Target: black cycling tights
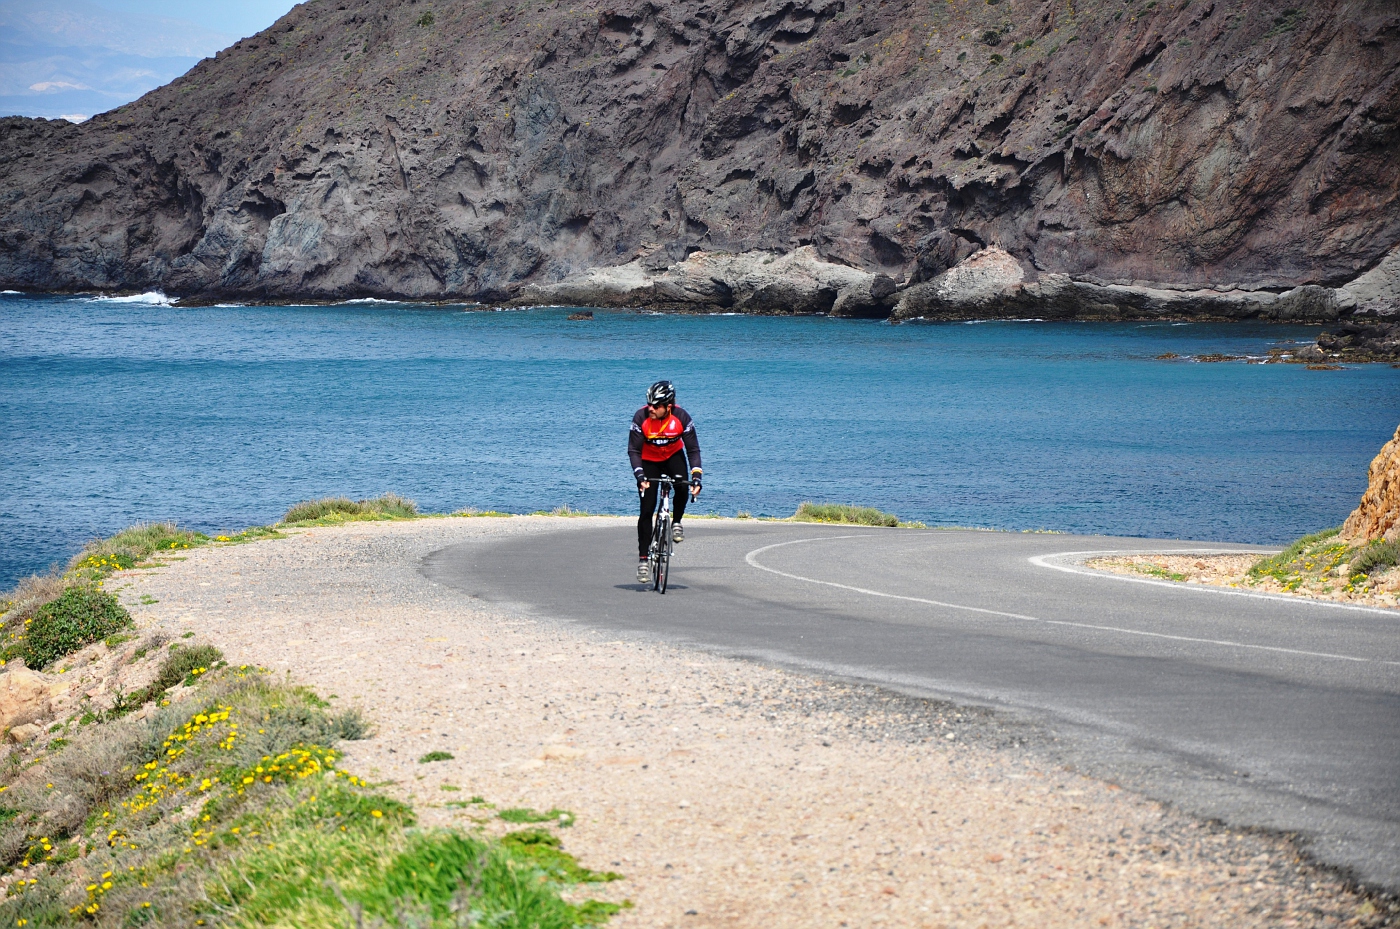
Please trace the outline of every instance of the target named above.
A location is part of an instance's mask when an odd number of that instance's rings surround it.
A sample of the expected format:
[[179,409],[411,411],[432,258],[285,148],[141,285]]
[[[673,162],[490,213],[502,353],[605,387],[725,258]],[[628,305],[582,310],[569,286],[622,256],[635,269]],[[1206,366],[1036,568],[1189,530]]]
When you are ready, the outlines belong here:
[[[644,475],[652,481],[647,491],[641,495],[641,509],[637,527],[638,537],[639,557],[646,558],[653,529],[653,519],[657,503],[658,485],[654,479],[664,474],[683,480],[687,478],[687,460],[684,453],[677,453],[664,461],[658,462],[643,460]],[[680,522],[688,499],[688,486],[676,485],[673,501],[674,522]]]

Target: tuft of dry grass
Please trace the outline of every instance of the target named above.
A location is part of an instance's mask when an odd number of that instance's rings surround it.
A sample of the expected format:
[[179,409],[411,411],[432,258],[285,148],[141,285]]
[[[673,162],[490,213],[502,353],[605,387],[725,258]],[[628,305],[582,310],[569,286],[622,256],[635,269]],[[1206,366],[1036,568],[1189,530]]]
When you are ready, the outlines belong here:
[[373,499],[352,500],[344,497],[325,498],[298,503],[289,509],[282,519],[283,524],[334,525],[350,521],[411,519],[419,516],[416,502],[392,492]]
[[44,575],[32,575],[21,579],[14,589],[0,596],[0,611],[3,615],[3,626],[0,631],[4,633],[16,633],[24,627],[26,621],[33,618],[40,608],[60,596],[69,583],[60,572],[55,571]]
[[844,504],[802,502],[791,519],[795,521],[860,525],[882,527],[927,528],[922,522],[901,522],[894,514],[886,513],[872,507],[863,507]]

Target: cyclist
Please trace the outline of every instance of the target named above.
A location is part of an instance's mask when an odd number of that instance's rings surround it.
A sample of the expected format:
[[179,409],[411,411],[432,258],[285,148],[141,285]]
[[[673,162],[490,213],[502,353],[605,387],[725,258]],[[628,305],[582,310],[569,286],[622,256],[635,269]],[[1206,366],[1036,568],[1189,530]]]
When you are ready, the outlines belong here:
[[[638,583],[650,583],[650,567],[647,559],[658,490],[651,480],[664,474],[680,480],[685,479],[689,464],[690,499],[698,498],[701,488],[701,455],[694,423],[688,413],[675,404],[675,389],[671,382],[663,380],[652,384],[647,393],[646,405],[635,413],[629,435],[628,452],[638,486],[641,508],[637,527],[640,562],[637,571]],[[680,543],[684,537],[681,521],[687,500],[687,496],[677,493],[674,502],[673,542]]]

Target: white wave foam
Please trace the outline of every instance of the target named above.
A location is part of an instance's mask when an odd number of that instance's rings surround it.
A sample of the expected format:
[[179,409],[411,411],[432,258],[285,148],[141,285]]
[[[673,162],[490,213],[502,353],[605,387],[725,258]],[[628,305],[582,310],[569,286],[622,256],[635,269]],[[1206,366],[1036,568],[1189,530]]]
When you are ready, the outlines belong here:
[[343,305],[356,304],[397,304],[402,301],[389,300],[378,298],[358,298],[342,301]]
[[90,298],[93,302],[98,302],[122,304],[136,304],[170,306],[175,302],[160,291],[151,291],[139,294],[123,296],[102,296]]
[[0,291],[0,295],[23,295],[23,292],[14,290],[3,290],[5,291]]

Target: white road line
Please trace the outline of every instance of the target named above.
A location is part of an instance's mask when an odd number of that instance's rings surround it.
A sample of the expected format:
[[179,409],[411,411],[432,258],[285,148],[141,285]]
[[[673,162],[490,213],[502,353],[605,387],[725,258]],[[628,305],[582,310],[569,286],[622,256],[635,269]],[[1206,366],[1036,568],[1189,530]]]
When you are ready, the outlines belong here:
[[868,535],[845,535],[793,540],[761,547],[746,554],[745,561],[752,567],[790,579],[842,589],[871,596],[905,601],[1052,626],[1059,626],[1177,641],[1363,663],[1373,663],[1391,666],[1400,666],[1399,662],[1230,641],[1158,633],[1118,627],[1049,619],[916,597],[895,594],[797,575],[771,568],[759,563],[756,558],[760,553],[786,546],[814,542],[871,537]]
[[1031,557],[1028,561],[1035,566],[1088,577],[1167,587],[1171,589],[1265,600],[1305,607],[1312,606],[1371,613],[1385,616],[1392,619],[1400,619],[1400,613],[1395,610],[1261,592],[1254,592],[1209,585],[1190,585],[1178,582],[1131,576],[1088,568],[1081,565],[1054,564],[1055,559],[1119,556],[1148,556],[1162,554],[1254,554],[1235,550],[1218,550],[1192,548],[1175,550],[1155,549],[1150,552],[1131,550],[1108,550],[1064,552]]

